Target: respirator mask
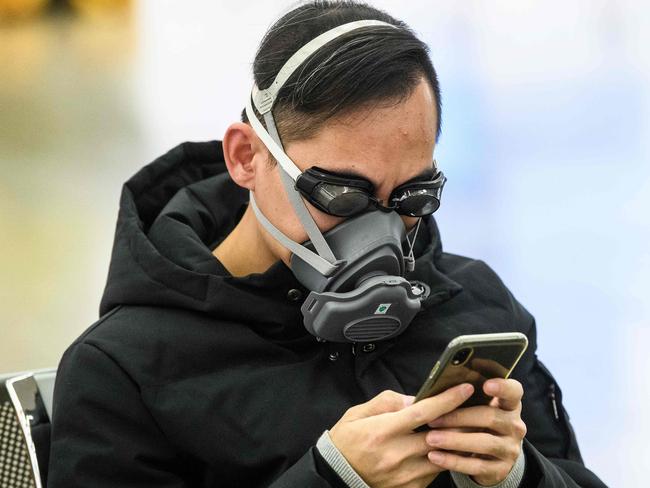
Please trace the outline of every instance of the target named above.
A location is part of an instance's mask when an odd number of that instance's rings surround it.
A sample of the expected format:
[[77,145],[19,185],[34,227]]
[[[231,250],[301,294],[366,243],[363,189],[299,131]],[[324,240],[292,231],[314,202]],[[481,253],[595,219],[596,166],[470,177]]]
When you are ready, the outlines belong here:
[[[405,330],[421,307],[421,301],[429,294],[428,285],[418,282],[410,282],[403,276],[414,269],[413,247],[421,219],[408,236],[400,215],[423,218],[436,211],[440,204],[441,193],[446,179],[434,161],[431,179],[408,182],[394,189],[385,207],[375,198],[373,184],[362,178],[344,177],[315,166],[302,172],[284,151],[272,113],[274,102],[283,85],[303,62],[321,47],[341,35],[356,29],[378,26],[396,28],[391,24],[374,20],[362,20],[341,25],[316,37],[293,54],[280,70],[272,84],[266,90],[259,90],[255,84],[246,105],[246,114],[255,132],[278,162],[281,180],[290,202],[310,239],[301,244],[290,239],[272,224],[259,209],[251,191],[250,202],[259,222],[281,244],[292,252],[290,267],[294,275],[310,292],[301,307],[305,328],[320,340],[336,342],[366,342],[383,340],[397,336]],[[323,235],[307,209],[305,200],[323,212],[347,219]],[[257,118],[252,103],[264,119],[266,130]],[[405,239],[410,247],[406,257],[401,246]]]

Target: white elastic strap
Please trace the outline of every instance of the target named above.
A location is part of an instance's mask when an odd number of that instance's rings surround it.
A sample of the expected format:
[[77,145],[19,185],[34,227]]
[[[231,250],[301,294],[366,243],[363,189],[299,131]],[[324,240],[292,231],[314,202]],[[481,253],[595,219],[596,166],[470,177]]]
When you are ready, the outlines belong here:
[[[293,183],[302,172],[286,154],[280,145],[281,143],[271,113],[265,114],[265,119],[271,130],[275,132],[278,142],[267,131],[254,114],[251,103],[250,97],[248,97],[246,107],[247,116],[255,132],[280,165],[280,175],[287,194],[304,228],[315,247],[319,256],[332,265],[336,263],[336,258],[308,212],[302,199],[298,193],[293,187]],[[315,254],[302,246],[298,246],[305,251],[297,253],[301,258],[305,259],[304,253]],[[285,175],[290,177],[294,181],[289,182],[285,181]],[[311,257],[309,260],[304,259],[308,262],[312,261]],[[266,228],[274,235],[270,228]],[[287,240],[292,241],[283,235]]]
[[412,272],[415,268],[415,260],[413,250],[416,240],[422,218],[420,217],[417,222],[412,242],[411,241],[408,236],[408,232],[406,235],[406,239],[410,246],[409,253],[405,260],[407,268],[407,271]]
[[[281,179],[287,195],[302,225],[315,248],[318,255],[333,264],[336,262],[336,257],[320,231],[308,210],[304,201],[299,193],[295,188],[295,180],[290,177],[290,175],[281,168],[280,173]],[[272,111],[264,115],[268,133],[281,149],[283,147],[273,118]],[[282,154],[286,155],[283,149]],[[306,249],[304,251],[312,252]]]
[[[361,20],[344,24],[329,30],[313,39],[303,46],[287,60],[276,76],[273,82],[267,89],[259,90],[256,84],[253,85],[251,96],[247,98],[246,109],[247,117],[256,133],[277,161],[281,168],[280,175],[288,197],[318,254],[312,252],[303,246],[294,242],[272,225],[255,204],[252,192],[251,201],[256,215],[267,230],[280,242],[324,275],[330,275],[341,263],[337,261],[331,249],[309,213],[305,203],[295,188],[295,182],[302,172],[285,153],[272,116],[272,109],[277,96],[282,87],[297,68],[312,54],[326,44],[341,35],[356,29],[371,26],[385,26],[396,28],[393,24],[375,20]],[[257,118],[253,110],[251,98],[259,113],[264,116],[268,132]]]
[[255,115],[251,103],[251,97],[247,97],[247,102],[245,108],[248,120],[251,124],[258,136],[280,165],[292,178],[294,181],[301,175],[301,171],[287,155],[277,142],[273,139]]
[[277,240],[284,246],[302,259],[324,276],[328,276],[336,270],[337,266],[330,263],[318,255],[312,252],[290,239],[271,224],[262,213],[257,206],[252,192],[250,192],[250,203],[256,216],[260,221],[266,230]]
[[382,21],[374,20],[359,20],[340,25],[321,34],[304,45],[289,58],[282,67],[276,76],[273,82],[267,89],[260,90],[254,85],[252,94],[256,108],[262,115],[271,110],[278,94],[282,87],[298,67],[312,54],[323,46],[341,35],[356,29],[371,26],[386,26],[396,28],[396,26]]

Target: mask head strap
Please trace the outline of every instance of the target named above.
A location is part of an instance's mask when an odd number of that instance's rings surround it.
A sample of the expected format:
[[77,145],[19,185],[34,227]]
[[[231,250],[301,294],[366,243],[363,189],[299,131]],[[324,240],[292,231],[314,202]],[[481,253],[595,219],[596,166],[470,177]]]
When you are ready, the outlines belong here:
[[282,67],[269,87],[263,90],[259,90],[255,84],[253,88],[252,95],[255,106],[260,114],[263,115],[271,111],[280,90],[293,73],[306,59],[323,46],[340,36],[346,33],[359,28],[371,26],[388,26],[396,29],[395,26],[382,21],[374,20],[359,20],[340,25],[323,33],[310,41],[293,54]]
[[[254,130],[281,167],[281,180],[291,203],[318,254],[291,240],[272,225],[266,218],[260,219],[262,223],[272,235],[293,252],[324,274],[330,276],[342,262],[337,260],[308,211],[305,203],[293,183],[302,172],[286,154],[273,119],[272,108],[281,89],[294,72],[306,59],[323,46],[340,36],[355,29],[373,26],[397,27],[386,22],[375,20],[361,20],[340,25],[323,33],[310,41],[293,54],[282,67],[269,87],[261,91],[254,83],[251,95],[247,100],[245,111]],[[251,101],[263,117],[268,130],[266,130],[254,113]],[[258,219],[262,212],[252,203]],[[255,202],[251,192],[251,202]]]

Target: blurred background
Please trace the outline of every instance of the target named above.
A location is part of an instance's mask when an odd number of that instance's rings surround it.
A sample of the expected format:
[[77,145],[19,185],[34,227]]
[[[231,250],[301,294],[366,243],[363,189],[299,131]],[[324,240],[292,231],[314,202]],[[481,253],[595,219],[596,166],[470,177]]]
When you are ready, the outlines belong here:
[[[515,295],[538,319],[539,355],[558,379],[587,464],[610,486],[646,486],[650,425],[646,418],[650,396],[650,243],[649,86],[650,4],[634,0],[456,1],[376,0],[369,2],[406,21],[428,43],[443,91],[443,132],[436,156],[448,177],[442,209],[436,214],[446,251],[483,259],[498,272]],[[108,266],[121,184],[145,164],[182,141],[220,139],[229,123],[237,120],[251,85],[251,65],[257,45],[269,24],[296,4],[285,1],[64,0],[0,0],[0,372],[55,366],[65,348],[95,320]]]

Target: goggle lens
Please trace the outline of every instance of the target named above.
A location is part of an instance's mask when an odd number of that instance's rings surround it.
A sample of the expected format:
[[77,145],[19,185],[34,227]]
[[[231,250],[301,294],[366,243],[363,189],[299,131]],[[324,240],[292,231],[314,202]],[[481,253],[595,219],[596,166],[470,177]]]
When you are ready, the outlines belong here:
[[362,212],[369,206],[369,199],[367,193],[357,188],[346,186],[332,185],[324,183],[319,185],[313,195],[324,210],[331,215],[343,217],[348,217]]
[[415,217],[421,217],[434,213],[439,207],[442,190],[446,179],[442,173],[437,173],[433,180],[418,182],[412,182],[396,189],[389,201],[389,206],[383,206],[372,195],[372,184],[363,181],[350,184],[351,180],[324,171],[318,168],[308,170],[298,178],[296,188],[313,204],[321,210],[333,216],[350,217],[366,211],[372,206],[384,211],[395,211],[400,214]]
[[439,201],[434,196],[430,194],[428,190],[421,190],[423,191],[411,192],[411,194],[402,199],[396,207],[396,211],[401,214],[416,217],[421,217],[435,212],[439,206]]
[[391,198],[391,204],[399,214],[416,217],[420,217],[434,213],[439,208],[440,202],[440,198],[442,187],[436,188],[407,189],[403,191],[400,196]]

